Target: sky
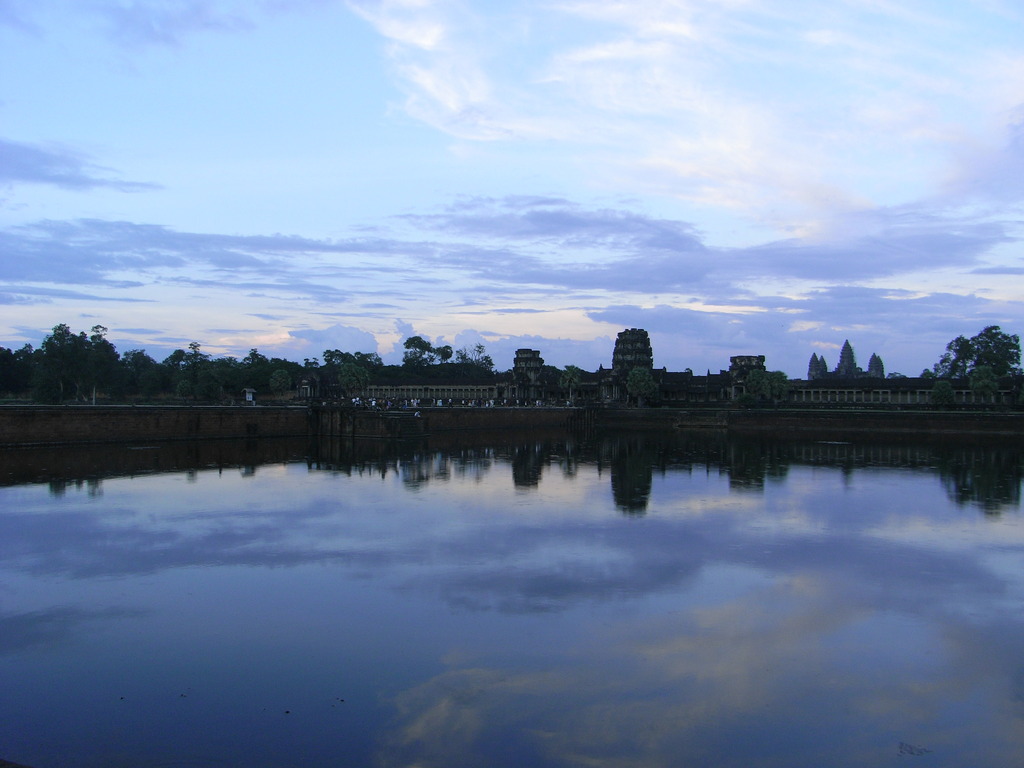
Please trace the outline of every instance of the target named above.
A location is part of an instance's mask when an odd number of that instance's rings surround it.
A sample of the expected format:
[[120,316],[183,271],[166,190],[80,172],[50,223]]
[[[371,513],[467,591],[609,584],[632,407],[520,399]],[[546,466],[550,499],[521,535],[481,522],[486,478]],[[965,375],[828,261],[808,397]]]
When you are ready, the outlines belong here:
[[457,349],[483,343],[499,369],[510,369],[516,348],[538,349],[549,365],[610,366],[616,333],[636,326],[650,333],[657,368],[718,372],[733,355],[764,354],[768,368],[803,378],[812,353],[834,367],[848,338],[863,368],[874,352],[891,372],[916,375],[936,362],[951,339],[997,324],[1007,333],[1024,333],[1024,5],[1011,0],[257,0],[0,0],[0,347],[37,346],[58,322],[80,331],[102,324],[118,350],[144,349],[158,360],[195,340],[211,355],[263,354],[301,360],[332,350],[378,352],[388,362],[400,361],[403,340],[414,334]]

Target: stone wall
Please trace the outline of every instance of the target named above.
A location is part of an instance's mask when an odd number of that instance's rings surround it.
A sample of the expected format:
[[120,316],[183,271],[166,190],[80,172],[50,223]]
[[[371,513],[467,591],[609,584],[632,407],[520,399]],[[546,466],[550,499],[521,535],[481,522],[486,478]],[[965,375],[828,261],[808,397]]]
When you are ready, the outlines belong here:
[[822,411],[810,412],[752,410],[728,412],[728,427],[730,431],[763,432],[779,436],[794,435],[823,439],[846,436],[884,439],[906,435],[938,436],[1011,437],[1024,436],[1024,414],[1015,412],[969,413],[945,412],[864,412]]
[[836,410],[797,411],[784,409],[676,409],[672,408],[638,409],[615,408],[597,410],[596,426],[613,429],[654,430],[706,428],[725,429],[734,432],[764,433],[779,436],[789,435],[822,440],[847,437],[875,437],[884,439],[898,435],[939,436],[1024,437],[1024,414],[1015,412],[967,413],[952,412],[902,411],[880,412]]
[[93,406],[37,407],[0,406],[0,446],[102,443],[141,441],[304,436],[335,437],[416,438],[424,435],[492,430],[567,429],[590,427],[633,430],[720,429],[827,440],[858,436],[884,439],[898,435],[933,435],[1018,438],[1024,436],[1024,414],[1013,412],[1000,413],[824,411],[701,409],[440,408],[422,408],[418,418],[410,411],[383,413],[331,407],[236,407]]
[[306,407],[238,406],[226,407],[127,406],[0,406],[0,445],[38,445],[219,438],[304,436],[309,434],[309,417]]
[[593,412],[580,409],[558,408],[468,408],[464,407],[438,408],[385,412],[364,411],[330,406],[313,406],[311,423],[314,434],[319,437],[367,437],[412,438],[424,435],[466,431],[547,428],[571,428],[584,425],[592,418]]

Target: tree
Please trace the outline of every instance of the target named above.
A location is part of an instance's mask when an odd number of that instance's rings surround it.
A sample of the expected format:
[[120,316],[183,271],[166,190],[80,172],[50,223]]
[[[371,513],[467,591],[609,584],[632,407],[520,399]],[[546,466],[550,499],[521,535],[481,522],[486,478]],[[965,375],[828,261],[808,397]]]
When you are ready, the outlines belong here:
[[377,353],[355,352],[351,353],[335,350],[324,350],[322,357],[325,365],[336,373],[344,363],[353,363],[372,373],[383,367],[383,362]]
[[41,344],[33,377],[33,395],[35,399],[46,402],[62,402],[69,398],[76,398],[82,393],[82,382],[86,373],[86,357],[88,340],[84,333],[74,334],[66,324],[57,324]]
[[251,348],[248,354],[241,360],[241,364],[250,368],[257,368],[268,364],[269,360],[266,356],[262,354],[255,348]]
[[96,325],[91,328],[92,333],[85,346],[85,369],[84,376],[87,384],[91,389],[91,399],[94,405],[98,387],[103,387],[109,391],[112,386],[122,390],[117,381],[120,370],[120,358],[113,344],[105,338],[108,329],[101,325]]
[[189,380],[183,378],[178,380],[175,389],[175,394],[183,400],[193,397],[193,386]]
[[403,355],[403,366],[407,368],[424,368],[437,362],[438,355],[433,346],[428,341],[417,335],[408,338],[402,343],[406,351]]
[[13,350],[0,347],[0,393],[16,395],[25,394],[30,390],[34,366],[33,361],[34,350],[31,345],[27,344],[17,350]]
[[208,370],[210,365],[210,355],[201,351],[201,343],[194,341],[189,343],[187,352],[181,349],[174,350],[163,362],[171,374],[171,386],[174,393],[180,398],[215,397],[219,394],[220,386],[212,372]]
[[1004,333],[999,326],[988,326],[975,336],[969,339],[961,335],[949,342],[944,353],[933,367],[933,373],[940,378],[966,378],[978,367],[985,366],[990,368],[994,376],[998,377],[1020,373],[1020,365],[1021,353],[1019,336]]
[[361,366],[353,362],[349,362],[342,365],[339,370],[337,379],[338,384],[342,391],[343,397],[350,398],[361,393],[369,383],[370,377],[368,371]]
[[171,379],[169,369],[159,363],[144,351],[136,349],[125,352],[121,357],[122,374],[125,381],[125,387],[128,394],[151,397],[169,389]]
[[627,377],[626,387],[628,395],[636,398],[638,406],[642,406],[644,402],[651,399],[657,395],[658,391],[658,385],[654,380],[650,369],[642,366],[638,366],[631,369]]
[[990,367],[992,375],[996,378],[1020,372],[1021,349],[1019,336],[1015,334],[1011,335],[1002,332],[999,326],[988,326],[970,340],[973,352],[973,370],[983,367]]
[[492,374],[494,366],[492,358],[487,354],[484,344],[478,343],[471,348],[464,347],[455,353],[455,360],[457,364],[467,365],[477,369],[482,373]]
[[789,381],[787,375],[781,371],[767,371],[760,369],[754,369],[746,376],[745,387],[747,393],[758,399],[769,400],[775,403],[785,399],[789,390]]
[[243,387],[250,385],[246,369],[233,357],[223,357],[214,359],[204,354],[203,359],[194,363],[194,377],[191,381],[194,397],[199,400],[210,401],[222,400],[227,392],[237,396]]
[[351,353],[346,352],[336,349],[325,349],[322,354],[323,366],[336,371],[340,366],[346,362],[351,362],[352,358]]
[[366,370],[371,374],[383,367],[383,362],[378,353],[352,352],[353,362]]
[[932,389],[930,398],[933,405],[944,407],[949,407],[955,405],[955,395],[952,385],[948,379],[936,379]]
[[291,377],[287,370],[281,369],[276,369],[270,376],[268,382],[271,391],[275,396],[279,397],[291,388]]
[[561,374],[559,382],[560,386],[569,390],[569,401],[571,405],[574,401],[574,392],[581,382],[582,370],[574,365],[567,365]]
[[973,352],[970,340],[961,335],[948,342],[944,353],[933,367],[933,373],[939,378],[963,378],[967,375],[973,356]]
[[976,398],[980,398],[982,402],[991,402],[993,397],[998,393],[999,388],[997,376],[991,366],[983,365],[974,368],[970,375],[970,384],[972,392]]

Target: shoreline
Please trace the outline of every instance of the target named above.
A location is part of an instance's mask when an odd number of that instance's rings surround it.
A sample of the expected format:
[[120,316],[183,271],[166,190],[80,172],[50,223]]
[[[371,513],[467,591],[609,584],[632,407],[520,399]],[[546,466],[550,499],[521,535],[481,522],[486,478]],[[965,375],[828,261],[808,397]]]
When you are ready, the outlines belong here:
[[529,429],[602,429],[636,431],[720,430],[724,432],[814,439],[869,438],[890,439],[895,437],[997,439],[1024,437],[1024,411],[950,411],[842,409],[762,409],[538,407],[490,408],[455,407],[383,412],[322,405],[310,406],[20,406],[0,406],[0,446],[12,447],[271,437],[415,439],[434,434]]

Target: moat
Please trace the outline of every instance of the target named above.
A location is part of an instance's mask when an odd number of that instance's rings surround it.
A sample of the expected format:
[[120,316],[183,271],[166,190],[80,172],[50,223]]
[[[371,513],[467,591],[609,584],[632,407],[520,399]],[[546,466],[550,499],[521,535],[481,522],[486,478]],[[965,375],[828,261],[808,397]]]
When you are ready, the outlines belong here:
[[1022,750],[1024,613],[1024,528],[1020,504],[1024,452],[1015,444],[779,440],[714,431],[572,434],[554,429],[436,436],[421,440],[220,440],[7,450],[0,466],[0,677],[0,757],[38,768],[117,765],[334,766],[341,765],[564,766],[620,760],[643,765],[812,766],[1012,764]]

